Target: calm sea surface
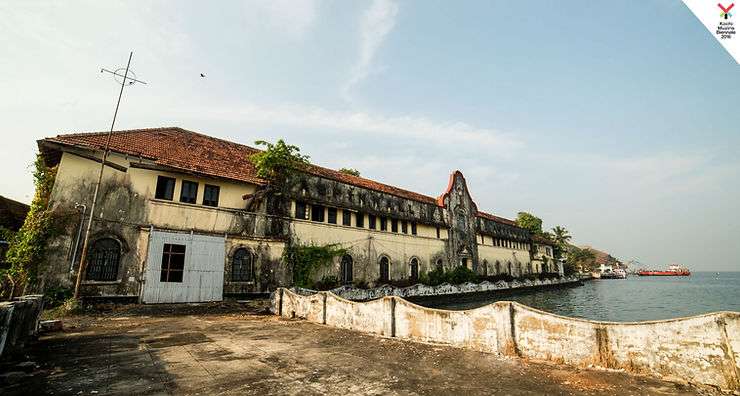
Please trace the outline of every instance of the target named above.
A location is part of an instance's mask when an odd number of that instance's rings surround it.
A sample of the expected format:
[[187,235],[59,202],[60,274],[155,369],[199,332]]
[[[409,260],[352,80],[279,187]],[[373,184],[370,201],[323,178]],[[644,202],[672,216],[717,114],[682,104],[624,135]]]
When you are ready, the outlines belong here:
[[479,307],[495,301],[506,300],[514,301],[546,311],[567,316],[606,321],[638,321],[664,319],[688,316],[717,311],[740,311],[740,272],[698,272],[689,277],[645,277],[631,276],[623,280],[600,280],[586,281],[583,286],[532,292],[489,298],[477,298],[442,302],[420,303],[423,305],[447,309],[467,309]]

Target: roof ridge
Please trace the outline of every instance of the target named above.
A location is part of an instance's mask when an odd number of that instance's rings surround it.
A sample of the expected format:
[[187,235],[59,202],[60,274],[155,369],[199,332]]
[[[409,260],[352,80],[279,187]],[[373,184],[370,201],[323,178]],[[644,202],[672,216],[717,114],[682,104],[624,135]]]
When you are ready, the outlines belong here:
[[[114,134],[124,134],[128,133],[149,132],[163,130],[183,129],[179,127],[154,127],[150,128],[141,128],[121,130],[115,130],[111,132]],[[91,131],[86,131],[82,132],[76,132],[59,134],[55,137],[76,137],[107,135],[111,131],[99,131],[95,132]]]

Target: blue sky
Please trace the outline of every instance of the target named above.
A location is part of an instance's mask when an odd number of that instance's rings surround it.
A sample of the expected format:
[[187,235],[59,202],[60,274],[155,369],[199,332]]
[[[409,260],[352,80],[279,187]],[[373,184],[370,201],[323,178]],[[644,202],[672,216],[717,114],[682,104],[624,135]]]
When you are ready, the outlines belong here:
[[36,139],[73,131],[95,131],[108,129],[118,87],[98,69],[124,66],[130,49],[134,51],[133,70],[150,84],[127,88],[117,127],[121,129],[175,125],[248,144],[257,139],[285,139],[302,147],[315,163],[331,167],[354,166],[367,177],[434,196],[445,188],[450,171],[461,169],[480,208],[510,218],[522,209],[542,217],[547,227],[562,225],[570,230],[576,243],[592,245],[624,259],[636,258],[648,265],[661,266],[675,261],[699,270],[740,270],[740,227],[735,220],[740,212],[740,131],[737,120],[740,91],[740,68],[680,1],[601,2],[417,1],[372,0],[368,1],[277,0],[207,4],[192,2],[0,2],[0,70],[0,102],[3,182],[0,194],[28,202],[33,194],[29,166],[33,159]]

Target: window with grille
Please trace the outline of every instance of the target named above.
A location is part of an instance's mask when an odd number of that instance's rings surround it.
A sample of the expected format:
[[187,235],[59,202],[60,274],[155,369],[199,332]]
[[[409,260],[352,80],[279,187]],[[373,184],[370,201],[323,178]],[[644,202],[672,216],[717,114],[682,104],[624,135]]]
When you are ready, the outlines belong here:
[[220,186],[209,185],[205,184],[204,188],[203,205],[217,207],[218,205],[220,190]]
[[183,280],[184,265],[186,246],[177,244],[164,244],[162,258],[160,278],[160,282],[182,282]]
[[197,199],[198,182],[189,181],[183,180],[182,185],[180,198],[180,202],[195,204]]
[[247,248],[238,248],[233,255],[232,262],[231,281],[236,282],[247,282],[253,280],[253,272],[254,256]]
[[327,222],[331,224],[337,224],[337,208],[336,208],[331,207],[327,208]]
[[158,176],[156,188],[155,193],[155,198],[157,199],[172,200],[174,191],[175,183],[175,179],[170,177]]
[[390,263],[388,258],[384,256],[380,258],[379,267],[379,279],[381,282],[385,282],[389,281],[389,269]]
[[341,280],[343,284],[347,284],[352,283],[353,279],[353,258],[349,255],[344,255],[341,260]]
[[410,266],[410,278],[415,281],[418,280],[419,263],[417,257],[416,259],[415,257],[411,259]]
[[117,281],[120,257],[120,246],[118,242],[111,238],[103,238],[94,242],[87,259],[86,275],[86,279],[92,281]]

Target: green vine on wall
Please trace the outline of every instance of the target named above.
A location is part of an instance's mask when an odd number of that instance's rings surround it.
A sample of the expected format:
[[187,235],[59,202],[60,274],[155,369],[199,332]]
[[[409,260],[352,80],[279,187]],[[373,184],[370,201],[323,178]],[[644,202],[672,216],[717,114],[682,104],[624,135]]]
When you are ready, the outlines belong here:
[[347,253],[347,249],[343,248],[336,244],[323,245],[323,246],[311,244],[307,245],[302,245],[298,243],[288,245],[283,254],[283,259],[293,270],[293,283],[295,287],[313,288],[315,284],[313,280],[313,276],[317,270],[330,266],[335,258],[342,256]]
[[[6,254],[6,261],[11,264],[9,269],[2,270],[2,278],[10,281],[10,295],[18,292],[24,286],[37,282],[40,271],[46,262],[46,254],[49,241],[57,231],[49,206],[49,202],[56,175],[56,167],[50,168],[45,164],[41,155],[37,154],[34,164],[33,176],[35,187],[35,194],[25,221],[19,231],[13,235],[9,242],[9,248]],[[2,290],[4,296],[7,292],[6,290]]]

